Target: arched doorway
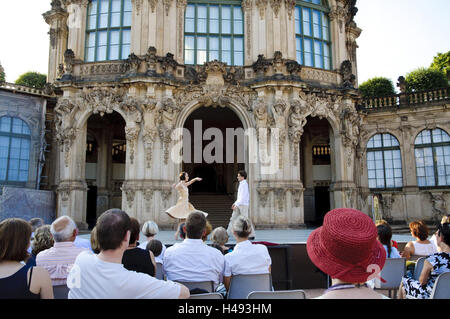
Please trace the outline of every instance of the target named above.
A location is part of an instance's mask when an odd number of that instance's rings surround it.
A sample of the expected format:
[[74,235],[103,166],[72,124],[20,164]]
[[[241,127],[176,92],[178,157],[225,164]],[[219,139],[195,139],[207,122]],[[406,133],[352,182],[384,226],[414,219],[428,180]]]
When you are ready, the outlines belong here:
[[304,214],[305,224],[314,226],[318,226],[322,225],[324,216],[331,209],[330,186],[333,179],[332,175],[333,173],[332,164],[333,158],[332,149],[332,128],[327,120],[314,117],[307,117],[307,123],[304,129],[304,133],[300,144],[301,164],[300,168],[301,170],[302,182],[305,188],[304,195]]
[[187,172],[192,177],[201,177],[203,181],[194,183],[190,188],[190,201],[197,208],[209,213],[208,219],[214,227],[222,226],[226,227],[231,215],[231,206],[234,201],[238,185],[237,176],[238,171],[246,169],[246,161],[244,139],[245,135],[243,124],[235,112],[231,108],[213,107],[200,107],[193,111],[186,119],[184,126],[191,134],[184,134],[183,147],[183,159],[182,170]]
[[122,205],[122,194],[121,187],[125,178],[126,149],[125,126],[125,121],[119,113],[113,112],[102,117],[98,114],[90,116],[87,122],[86,149],[86,167],[85,174],[86,182],[88,187],[86,211],[86,220],[91,230],[95,225],[97,217],[110,208],[120,208]]

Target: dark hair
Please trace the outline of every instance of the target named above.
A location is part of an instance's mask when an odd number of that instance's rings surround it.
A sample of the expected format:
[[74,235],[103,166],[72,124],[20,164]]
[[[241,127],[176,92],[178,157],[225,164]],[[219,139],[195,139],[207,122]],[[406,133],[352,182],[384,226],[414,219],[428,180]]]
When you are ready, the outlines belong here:
[[130,218],[131,226],[130,231],[131,231],[129,243],[132,244],[133,244],[138,240],[140,232],[140,225],[138,220],[134,218]]
[[179,232],[180,238],[185,239],[186,235],[186,233],[185,233],[183,228],[185,225],[185,223],[181,223],[179,227]]
[[159,240],[153,239],[149,241],[146,246],[146,250],[151,251],[155,255],[153,256],[157,257],[161,254],[162,250],[162,244]]
[[98,246],[100,250],[113,250],[119,248],[126,235],[127,231],[131,230],[131,224],[130,217],[123,211],[119,209],[111,209],[106,211],[98,218],[96,226],[96,235]]
[[245,178],[243,179],[247,179],[247,175],[246,171],[242,170],[238,171],[238,174],[243,177]]
[[10,218],[6,219],[0,223],[0,261],[26,261],[29,256],[27,249],[30,243],[30,239],[32,231],[31,225],[25,220],[17,218]]
[[45,223],[43,219],[41,218],[33,218],[29,220],[29,222],[32,228],[32,232],[33,232],[38,228],[44,225]]
[[446,245],[450,246],[450,223],[443,223],[445,224],[440,224],[438,227],[438,231],[437,235],[440,236],[442,235],[443,236],[443,240]]
[[424,221],[414,221],[409,224],[409,227],[413,235],[423,241],[426,240],[427,240],[429,233],[428,228]]
[[181,172],[179,175],[179,179],[182,181],[184,181],[187,173],[185,172]]
[[379,240],[382,244],[387,246],[388,247],[388,251],[387,258],[390,258],[391,253],[392,249],[391,244],[392,235],[392,231],[391,227],[387,224],[381,224],[377,226],[377,229]]
[[187,237],[191,239],[202,239],[203,232],[205,231],[206,227],[206,219],[203,213],[197,212],[193,212],[188,215],[188,216],[185,224]]

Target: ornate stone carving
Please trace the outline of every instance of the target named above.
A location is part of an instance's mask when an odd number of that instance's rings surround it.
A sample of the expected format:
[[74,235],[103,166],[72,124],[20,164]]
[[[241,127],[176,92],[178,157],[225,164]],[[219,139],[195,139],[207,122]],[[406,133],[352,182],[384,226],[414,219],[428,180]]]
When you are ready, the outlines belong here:
[[127,142],[127,154],[129,150],[129,156],[131,164],[135,163],[134,162],[135,146],[136,145],[140,130],[140,126],[126,126],[125,129],[126,138]]
[[299,74],[302,70],[302,66],[296,61],[292,60],[285,61],[286,69],[290,74],[295,74],[295,73]]
[[167,53],[165,57],[158,58],[158,62],[160,62],[161,68],[162,68],[164,72],[171,72],[175,70],[178,65],[179,64],[175,61],[174,56],[172,53]]
[[239,67],[236,67],[232,66],[232,67],[226,69],[226,74],[223,75],[224,81],[232,85],[237,85],[239,81],[243,79],[244,77],[244,73],[243,68]]
[[73,72],[73,67],[75,59],[75,55],[73,50],[69,49],[65,51],[64,56],[64,63],[65,73],[68,74],[72,74]]
[[350,60],[346,60],[341,64],[340,71],[342,78],[342,86],[345,88],[354,88],[356,81],[356,77],[353,73],[352,66],[352,64]]
[[391,212],[392,208],[392,204],[394,203],[395,199],[393,195],[389,194],[383,194],[380,201],[382,205],[383,209],[383,219],[387,221],[391,221],[392,220],[392,216]]
[[429,192],[430,200],[432,204],[433,217],[432,215],[432,217],[435,222],[440,222],[440,221],[442,217],[443,216],[447,214],[447,205],[446,201],[444,197],[444,193],[435,193]]
[[167,166],[168,163],[170,143],[173,141],[171,136],[174,129],[175,121],[178,109],[174,100],[172,97],[165,97],[158,103],[157,107],[159,114],[158,113],[159,135],[164,145],[164,162]]
[[135,11],[136,15],[139,16],[141,11],[142,1],[143,0],[132,0],[133,5],[134,3]]
[[163,0],[165,10],[166,14],[167,17],[169,12],[169,11],[172,4],[173,0]]
[[292,14],[294,13],[296,1],[294,0],[285,0],[285,6],[288,13],[289,19],[290,21],[292,18]]
[[136,192],[136,189],[133,187],[125,183],[124,183],[120,190],[125,194],[128,206],[130,209],[133,206]]
[[264,57],[265,56],[261,54],[259,55],[258,56],[257,61],[254,63],[253,63],[252,67],[255,73],[260,76],[264,74],[272,64],[269,60]]
[[346,11],[344,7],[338,5],[333,7],[330,12],[329,15],[331,21],[337,20],[340,30],[340,32],[343,32],[343,29],[345,21],[347,15]]
[[251,11],[251,10],[253,6],[253,0],[242,0],[242,4],[241,5],[243,10],[246,11]]
[[256,0],[256,6],[258,7],[260,15],[260,19],[264,19],[265,14],[265,10],[267,6],[268,2],[268,0]]
[[144,122],[143,135],[144,147],[146,154],[147,169],[151,167],[153,146],[155,141],[158,134],[157,125],[157,112],[156,107],[157,103],[156,99],[146,98],[142,104],[144,112]]
[[274,192],[275,199],[279,211],[283,211],[284,209],[284,204],[286,201],[286,197],[287,189],[285,188],[274,188],[273,192]]
[[257,188],[257,192],[259,197],[259,201],[262,207],[266,207],[269,195],[269,194],[271,191],[271,189],[269,188]]
[[128,68],[128,72],[134,74],[138,73],[139,68],[141,63],[141,59],[133,53],[131,53],[127,59],[125,63],[126,63]]
[[153,14],[155,11],[158,0],[148,0],[152,11]]
[[307,122],[306,118],[303,111],[305,108],[301,100],[295,100],[291,102],[291,113],[288,120],[289,132],[289,137],[291,141],[294,145],[294,150],[293,155],[294,165],[297,166],[298,162],[299,150],[299,146],[304,130],[303,129]]
[[297,189],[295,188],[290,190],[293,202],[293,206],[296,207],[300,207],[301,203],[302,196],[303,192],[303,189]]
[[279,129],[279,133],[277,137],[275,134],[279,147],[279,168],[282,169],[284,160],[284,148],[286,137],[286,117],[287,103],[284,99],[279,98],[275,102],[271,107],[272,113],[272,122],[275,127]]
[[276,18],[278,17],[278,14],[281,7],[282,1],[283,0],[270,0],[272,9],[274,13]]
[[116,87],[114,88],[105,88],[83,89],[81,96],[84,105],[95,114],[100,114],[100,116],[104,116],[105,113],[110,114],[113,112],[114,108],[120,108],[123,98],[124,93],[122,89]]

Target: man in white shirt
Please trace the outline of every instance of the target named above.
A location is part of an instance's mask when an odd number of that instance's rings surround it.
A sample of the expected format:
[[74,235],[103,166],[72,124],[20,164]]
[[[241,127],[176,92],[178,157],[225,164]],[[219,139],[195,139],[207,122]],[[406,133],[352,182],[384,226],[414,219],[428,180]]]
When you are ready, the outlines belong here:
[[[247,181],[247,173],[244,171],[239,171],[237,177],[239,184],[237,199],[231,208],[232,208],[233,212],[227,229],[227,233],[231,236],[233,235],[232,226],[235,220],[240,216],[248,218],[249,202],[249,187]],[[254,230],[250,235],[249,239],[254,239],[255,235]]]
[[183,228],[186,235],[186,239],[182,243],[178,243],[166,249],[163,260],[164,270],[168,280],[183,282],[197,282],[210,281],[214,282],[215,289],[222,281],[225,262],[223,254],[218,249],[208,246],[203,242],[202,237],[206,232],[206,219],[203,213],[197,212],[192,212],[189,215]]
[[183,299],[191,297],[189,291],[185,286],[169,281],[162,281],[143,273],[126,270],[122,263],[123,254],[129,245],[131,223],[128,214],[118,209],[111,209],[102,214],[96,224],[96,238],[101,252],[97,255],[93,254],[89,251],[79,254],[67,278],[67,284],[70,289],[69,299]]

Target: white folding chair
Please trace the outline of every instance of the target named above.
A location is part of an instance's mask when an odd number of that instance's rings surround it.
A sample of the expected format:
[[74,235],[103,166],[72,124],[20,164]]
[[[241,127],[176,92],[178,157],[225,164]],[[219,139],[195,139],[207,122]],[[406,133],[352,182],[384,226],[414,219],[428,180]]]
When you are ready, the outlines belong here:
[[430,299],[450,299],[450,272],[446,272],[438,276],[438,277],[435,282],[432,292],[430,296]]
[[190,290],[194,289],[196,288],[205,290],[209,292],[210,293],[214,292],[214,282],[212,281],[193,282],[187,282],[175,281],[185,286]]
[[247,299],[306,299],[306,295],[304,291],[302,290],[285,290],[283,291],[254,291],[250,293],[247,297]]
[[165,280],[164,272],[162,263],[156,262],[156,266],[155,277],[156,278],[160,280]]
[[70,289],[69,289],[67,285],[55,285],[57,286],[53,286],[53,289],[54,299],[68,299],[68,294]]
[[414,270],[413,278],[416,280],[419,280],[424,264],[426,257],[420,257],[416,262],[416,264]]
[[246,299],[250,292],[257,291],[272,291],[272,283],[270,274],[257,274],[255,275],[236,275],[232,276],[228,293],[228,299]]
[[406,274],[406,258],[387,258],[384,266],[380,274],[380,277],[387,281],[384,284],[379,277],[375,278],[375,289],[389,290],[389,296],[391,299],[391,293],[393,289],[394,293],[394,298],[396,298],[396,293],[402,281],[402,277]]
[[203,294],[197,294],[191,295],[189,299],[223,299],[223,298],[222,294],[218,293],[207,293]]

